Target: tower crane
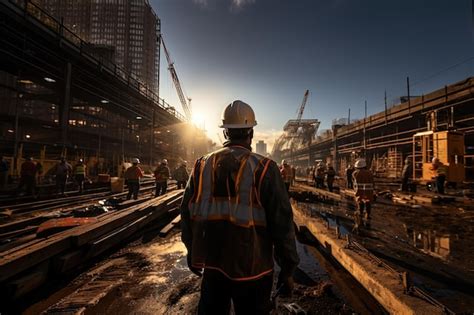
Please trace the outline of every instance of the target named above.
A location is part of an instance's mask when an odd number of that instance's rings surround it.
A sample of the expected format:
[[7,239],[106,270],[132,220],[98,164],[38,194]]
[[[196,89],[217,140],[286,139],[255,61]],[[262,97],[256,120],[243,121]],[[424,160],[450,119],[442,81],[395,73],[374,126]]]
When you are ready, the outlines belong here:
[[176,90],[182,106],[183,110],[188,121],[191,121],[192,117],[191,106],[191,98],[186,97],[180,83],[176,70],[174,66],[174,62],[172,62],[169,52],[166,46],[162,35],[160,35],[162,45],[164,50],[168,65],[168,69],[170,73]]

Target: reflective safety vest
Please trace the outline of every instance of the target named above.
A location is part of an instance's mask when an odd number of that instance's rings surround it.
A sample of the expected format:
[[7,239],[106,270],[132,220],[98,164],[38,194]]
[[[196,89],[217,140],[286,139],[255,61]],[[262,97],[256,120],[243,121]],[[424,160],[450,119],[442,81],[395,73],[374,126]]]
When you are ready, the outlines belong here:
[[362,199],[372,201],[374,196],[373,190],[374,192],[373,176],[370,170],[364,169],[358,169],[353,173],[354,183],[354,187],[356,199],[358,201]]
[[273,243],[267,230],[266,212],[260,201],[260,186],[270,164],[271,160],[251,152],[242,146],[229,146],[211,153],[197,161],[193,170],[193,178],[194,194],[189,203],[192,235],[192,243],[191,262],[194,267],[218,270],[230,279],[236,281],[255,280],[273,271]]
[[85,175],[85,167],[86,169],[85,165],[81,164],[79,164],[75,166],[75,169],[74,174],[77,175]]

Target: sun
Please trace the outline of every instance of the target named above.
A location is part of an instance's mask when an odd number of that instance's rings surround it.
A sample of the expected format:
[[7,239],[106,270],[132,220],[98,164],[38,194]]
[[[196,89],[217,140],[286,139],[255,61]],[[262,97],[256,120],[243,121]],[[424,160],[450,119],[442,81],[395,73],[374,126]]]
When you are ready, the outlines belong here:
[[205,119],[206,117],[201,113],[196,113],[196,112],[192,114],[192,123],[198,127],[203,127],[205,124]]

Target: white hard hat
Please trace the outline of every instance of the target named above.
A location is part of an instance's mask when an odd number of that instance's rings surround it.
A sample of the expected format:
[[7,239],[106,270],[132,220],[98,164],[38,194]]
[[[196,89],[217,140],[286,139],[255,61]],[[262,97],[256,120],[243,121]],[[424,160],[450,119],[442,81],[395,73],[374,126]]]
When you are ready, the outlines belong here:
[[284,158],[281,162],[282,166],[283,165],[287,164],[287,162]]
[[222,124],[218,127],[223,128],[230,129],[234,128],[238,129],[245,128],[252,128],[257,125],[257,121],[255,119],[255,114],[251,106],[239,100],[236,100],[227,106],[224,111],[222,115]]
[[366,160],[362,158],[358,159],[355,163],[355,168],[362,168],[366,167]]
[[140,164],[140,160],[137,158],[132,158],[132,164]]
[[435,157],[433,157],[432,161],[433,165],[434,163],[438,163],[439,162],[439,158]]
[[167,159],[163,159],[161,163],[164,164],[168,164],[168,163]]

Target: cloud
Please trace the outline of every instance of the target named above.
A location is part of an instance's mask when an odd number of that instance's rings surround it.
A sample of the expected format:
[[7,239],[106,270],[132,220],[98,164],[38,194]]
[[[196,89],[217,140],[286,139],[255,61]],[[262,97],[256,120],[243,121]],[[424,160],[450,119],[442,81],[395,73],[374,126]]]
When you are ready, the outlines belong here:
[[231,12],[238,12],[242,10],[246,6],[254,4],[257,1],[255,0],[231,0],[232,3],[231,4],[230,8]]

